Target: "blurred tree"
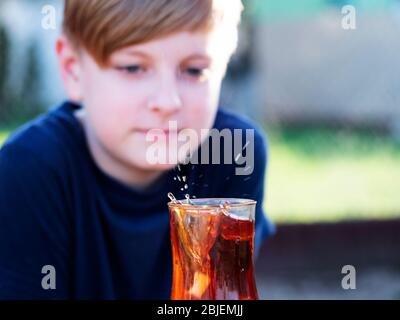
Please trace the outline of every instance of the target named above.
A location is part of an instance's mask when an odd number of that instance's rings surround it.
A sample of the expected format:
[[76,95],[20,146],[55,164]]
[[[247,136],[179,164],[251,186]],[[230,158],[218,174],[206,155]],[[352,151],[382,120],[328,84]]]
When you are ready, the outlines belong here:
[[6,30],[2,24],[0,24],[0,122],[4,118],[6,110],[7,98],[6,96],[7,92],[6,88],[7,82],[8,69],[9,59],[9,41],[8,36]]
[[23,108],[22,112],[24,117],[32,117],[41,112],[42,110],[42,103],[39,92],[40,88],[39,81],[40,81],[39,64],[39,58],[38,53],[37,42],[32,42],[28,48],[27,57],[27,64],[22,86],[22,91],[21,104]]
[[15,125],[25,121],[39,114],[43,109],[43,104],[40,98],[39,89],[40,74],[38,69],[39,61],[37,46],[36,42],[33,42],[29,45],[25,55],[26,63],[21,69],[21,76],[20,78],[22,82],[21,86],[22,90],[20,94],[15,91],[17,90],[8,83],[9,69],[11,62],[10,40],[6,29],[0,25],[0,125]]
[[230,61],[228,68],[227,77],[232,80],[239,80],[245,78],[248,74],[252,72],[253,64],[253,52],[252,52],[254,37],[254,27],[252,18],[253,10],[253,0],[242,0],[244,7],[244,11],[242,15],[242,19],[240,27],[239,38],[239,45],[236,52]]

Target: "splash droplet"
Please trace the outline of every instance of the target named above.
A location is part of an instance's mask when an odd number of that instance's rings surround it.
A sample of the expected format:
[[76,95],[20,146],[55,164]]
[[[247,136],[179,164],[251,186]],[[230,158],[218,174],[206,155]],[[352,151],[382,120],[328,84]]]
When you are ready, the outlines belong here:
[[185,197],[188,204],[193,205],[193,203],[190,199],[190,195],[189,194],[185,194]]
[[167,193],[169,194],[167,195],[169,199],[170,199],[172,203],[177,203],[177,201],[174,195],[170,192],[171,193]]

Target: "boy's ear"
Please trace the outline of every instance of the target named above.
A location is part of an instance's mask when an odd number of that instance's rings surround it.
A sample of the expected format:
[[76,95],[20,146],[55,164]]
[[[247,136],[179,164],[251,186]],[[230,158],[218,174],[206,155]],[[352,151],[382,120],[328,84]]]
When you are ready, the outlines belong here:
[[81,81],[80,73],[81,75],[81,62],[79,58],[79,54],[76,49],[67,38],[66,36],[62,35],[57,38],[56,44],[56,51],[59,67],[64,85],[65,89],[69,99],[76,102],[81,102],[82,98]]

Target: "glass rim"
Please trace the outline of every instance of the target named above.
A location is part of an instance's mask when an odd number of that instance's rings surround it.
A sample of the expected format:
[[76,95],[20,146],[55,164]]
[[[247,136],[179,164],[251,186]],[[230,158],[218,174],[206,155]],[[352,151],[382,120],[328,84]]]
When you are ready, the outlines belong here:
[[[194,204],[185,203],[188,199],[178,200],[175,201],[181,201],[181,203],[172,202],[172,201],[168,202],[168,208],[174,208],[178,207],[182,208],[199,209],[205,209],[209,208],[220,209],[222,204],[196,204],[196,202],[217,201],[224,202],[228,202],[230,208],[238,208],[250,206],[258,204],[256,200],[240,198],[197,198],[189,200]],[[235,203],[231,203],[231,201],[234,202]]]

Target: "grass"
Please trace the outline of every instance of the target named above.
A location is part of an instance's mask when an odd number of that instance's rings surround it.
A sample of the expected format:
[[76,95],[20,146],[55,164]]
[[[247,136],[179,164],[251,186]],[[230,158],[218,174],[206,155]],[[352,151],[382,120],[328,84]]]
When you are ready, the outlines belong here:
[[[266,199],[265,203],[266,211],[273,221],[279,223],[295,223],[328,222],[359,219],[384,219],[400,217],[400,144],[388,138],[366,132],[360,133],[319,129],[306,129],[301,130],[268,128],[267,132],[269,137],[269,163],[266,184]],[[10,132],[9,128],[0,129],[0,147]]]
[[268,131],[270,140],[270,160],[266,185],[266,197],[265,206],[269,216],[276,222],[287,223],[324,221],[328,222],[359,219],[383,219],[400,217],[400,145],[391,139],[369,133],[357,133],[346,131],[336,131],[319,129],[301,130],[280,130],[272,129]]
[[0,148],[8,136],[10,132],[9,130],[5,129],[0,129]]

